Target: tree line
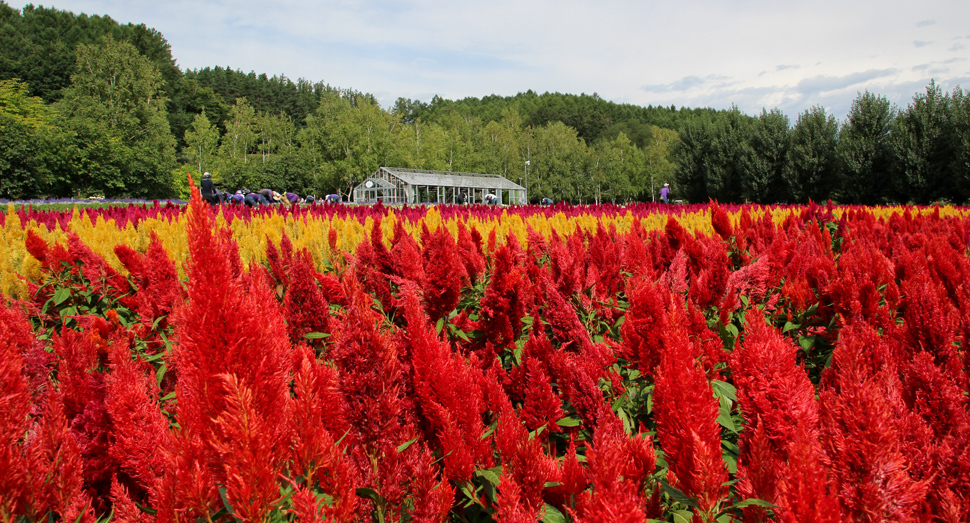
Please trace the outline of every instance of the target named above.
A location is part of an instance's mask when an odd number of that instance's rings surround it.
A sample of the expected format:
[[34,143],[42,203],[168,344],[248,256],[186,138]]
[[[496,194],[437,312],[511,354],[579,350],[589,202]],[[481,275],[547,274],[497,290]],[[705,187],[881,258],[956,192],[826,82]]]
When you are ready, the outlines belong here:
[[790,202],[832,199],[846,203],[966,201],[970,198],[968,179],[968,101],[960,88],[945,94],[933,83],[902,112],[874,93],[860,93],[847,120],[840,123],[818,106],[800,115],[793,125],[777,108],[752,118],[735,108],[727,111],[618,104],[590,95],[524,92],[516,95],[448,100],[436,96],[427,103],[403,98],[385,110],[371,94],[308,81],[215,67],[181,72],[162,34],[143,25],[119,25],[111,19],[29,6],[18,12],[0,1],[0,198],[103,195],[159,198],[186,194],[186,173],[211,172],[224,189],[267,187],[304,194],[344,193],[381,166],[499,174],[527,186],[533,202],[545,197],[579,203],[652,200],[665,182],[674,186],[674,197],[685,201]]
[[923,93],[916,94],[911,104],[901,111],[884,97],[865,91],[856,98],[845,121],[840,124],[821,107],[814,107],[799,115],[794,125],[778,110],[764,111],[757,117],[746,117],[736,110],[719,113],[712,118],[692,118],[680,129],[677,155],[677,189],[686,200],[705,201],[710,198],[722,201],[767,203],[835,200],[845,204],[927,203],[936,202],[965,203],[970,200],[970,97],[958,87],[948,94],[932,81]]

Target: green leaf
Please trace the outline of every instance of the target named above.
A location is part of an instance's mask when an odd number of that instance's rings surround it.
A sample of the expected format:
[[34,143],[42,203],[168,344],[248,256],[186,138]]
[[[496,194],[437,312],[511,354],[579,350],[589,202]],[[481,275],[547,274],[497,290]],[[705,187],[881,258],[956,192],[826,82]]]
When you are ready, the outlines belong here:
[[416,437],[404,443],[397,447],[397,453],[401,453],[408,448],[420,438]]
[[782,330],[783,333],[786,333],[792,330],[798,329],[801,326],[790,321],[787,321]]
[[737,433],[738,431],[736,425],[734,424],[732,416],[728,412],[721,411],[718,416],[717,420],[720,425],[726,429],[732,432]]
[[499,474],[501,474],[501,466],[499,466],[499,472],[497,473],[492,469],[480,469],[475,471],[475,475],[481,477],[493,485],[498,486],[501,481]]
[[311,339],[309,340],[326,338],[332,336],[328,333],[316,332],[305,333],[304,335],[305,339]]
[[542,521],[545,523],[566,523],[566,519],[564,515],[556,508],[548,504],[544,504],[542,515]]
[[218,491],[221,499],[228,514],[234,516],[234,510],[232,504],[228,500],[226,494],[226,487],[219,487]]
[[440,318],[439,318],[436,324],[436,333],[441,334],[444,328],[445,324],[445,318],[444,317]]
[[754,498],[749,498],[740,502],[722,509],[715,517],[716,520],[734,511],[750,506],[759,506],[767,508],[776,508],[778,507],[764,500]]
[[373,501],[379,503],[383,501],[382,497],[375,489],[365,487],[355,488],[356,495],[359,497],[372,500]]
[[573,417],[566,417],[561,419],[556,422],[558,426],[565,427],[574,427],[578,426],[583,422],[579,418]]
[[732,384],[719,380],[713,380],[711,383],[715,396],[721,398],[727,398],[734,402],[738,401],[736,396],[737,390]]
[[673,499],[692,508],[699,509],[698,505],[694,499],[688,496],[680,490],[672,486],[665,480],[661,478],[660,483],[664,491]]
[[53,298],[55,306],[58,306],[69,298],[71,294],[70,288],[63,288],[63,287],[55,290]]
[[807,352],[810,351],[815,342],[816,336],[806,336],[799,338],[798,342],[801,348]]
[[691,523],[693,519],[693,514],[691,511],[683,510],[676,510],[672,512],[675,523]]

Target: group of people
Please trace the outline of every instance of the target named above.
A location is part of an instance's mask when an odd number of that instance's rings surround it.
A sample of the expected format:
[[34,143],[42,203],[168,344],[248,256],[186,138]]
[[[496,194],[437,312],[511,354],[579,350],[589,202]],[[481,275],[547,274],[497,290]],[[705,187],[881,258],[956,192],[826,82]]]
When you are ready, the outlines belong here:
[[[213,181],[210,172],[205,172],[202,177],[200,188],[201,197],[211,205],[228,204],[245,205],[249,207],[256,207],[265,205],[307,203],[314,203],[318,200],[312,195],[301,197],[297,193],[288,192],[280,193],[267,188],[256,191],[244,188],[232,192],[220,190]],[[340,196],[336,194],[330,194],[323,198],[323,203],[340,203]]]

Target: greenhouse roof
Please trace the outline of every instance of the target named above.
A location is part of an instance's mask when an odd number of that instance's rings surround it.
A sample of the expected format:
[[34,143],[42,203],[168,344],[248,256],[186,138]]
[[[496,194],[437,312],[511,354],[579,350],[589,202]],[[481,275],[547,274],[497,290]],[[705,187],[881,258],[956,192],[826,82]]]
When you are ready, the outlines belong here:
[[488,189],[515,190],[525,190],[525,188],[500,175],[467,173],[442,171],[422,170],[382,167],[381,171],[397,178],[410,185],[421,185],[451,187],[462,187]]

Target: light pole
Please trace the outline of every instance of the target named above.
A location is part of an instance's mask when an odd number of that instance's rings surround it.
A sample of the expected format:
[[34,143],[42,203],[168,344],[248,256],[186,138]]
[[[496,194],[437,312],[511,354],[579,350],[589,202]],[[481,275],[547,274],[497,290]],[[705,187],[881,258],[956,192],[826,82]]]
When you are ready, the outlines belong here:
[[529,202],[528,197],[528,167],[530,164],[530,160],[526,160],[524,168],[525,172],[525,194],[526,204],[530,203]]

